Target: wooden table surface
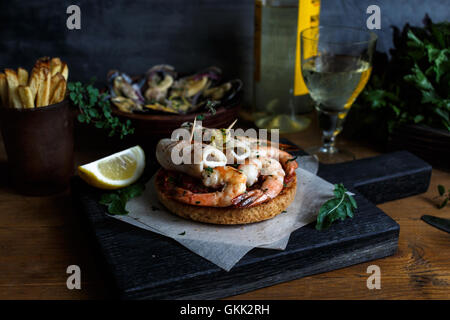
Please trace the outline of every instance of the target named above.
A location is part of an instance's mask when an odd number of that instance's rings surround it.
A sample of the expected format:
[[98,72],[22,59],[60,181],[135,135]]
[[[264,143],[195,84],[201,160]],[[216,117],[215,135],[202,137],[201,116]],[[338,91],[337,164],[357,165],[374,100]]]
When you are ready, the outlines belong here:
[[[100,299],[111,298],[110,289],[92,243],[88,239],[79,212],[73,209],[69,192],[49,197],[27,197],[16,194],[7,184],[6,153],[0,141],[0,299]],[[433,199],[437,194],[437,185],[442,184],[450,188],[450,173],[433,169],[431,184],[427,193],[383,204],[379,207],[401,225],[398,252],[390,257],[296,280],[232,297],[239,299],[450,299],[450,234],[438,230],[419,220],[423,214],[427,214],[450,218],[450,206],[439,211]],[[76,164],[84,163],[108,154],[114,149],[103,143],[96,143],[93,138],[76,142]],[[285,136],[304,148],[321,142],[315,123],[306,131]],[[82,290],[68,290],[66,286],[67,275],[66,270],[69,265],[77,265],[81,267]],[[370,290],[366,287],[367,267],[374,264],[381,268],[381,290]],[[354,152],[358,159],[379,154],[372,147],[351,141],[342,141],[342,145]]]

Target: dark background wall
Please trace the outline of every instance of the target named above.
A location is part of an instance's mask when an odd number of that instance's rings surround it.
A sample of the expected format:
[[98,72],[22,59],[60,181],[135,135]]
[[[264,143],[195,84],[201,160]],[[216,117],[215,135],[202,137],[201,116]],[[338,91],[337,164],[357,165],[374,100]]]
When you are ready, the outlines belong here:
[[366,20],[369,15],[365,13],[369,5],[378,5],[381,10],[381,30],[375,30],[379,37],[377,45],[377,49],[381,51],[388,51],[392,46],[392,26],[402,27],[407,23],[418,26],[422,26],[422,20],[427,12],[434,22],[450,21],[450,0],[322,0],[321,15],[321,22],[331,24],[341,24],[356,27],[366,27]]
[[[227,77],[241,77],[246,84],[246,97],[251,97],[253,34],[253,0],[68,0],[42,0],[38,1],[10,0],[0,0],[0,68],[22,66],[30,68],[38,56],[59,56],[70,64],[71,79],[87,80],[94,76],[103,81],[108,70],[114,68],[134,74],[142,72],[154,64],[169,63],[184,71],[191,71],[215,64],[225,70]],[[406,22],[419,25],[426,11],[434,21],[450,20],[449,0],[322,0],[321,22],[365,27],[367,18],[366,9],[371,3],[381,6],[382,23],[380,49],[387,50],[390,46],[391,33],[389,25],[402,25]],[[66,8],[73,3],[79,5],[82,12],[82,30],[70,31],[66,28]]]

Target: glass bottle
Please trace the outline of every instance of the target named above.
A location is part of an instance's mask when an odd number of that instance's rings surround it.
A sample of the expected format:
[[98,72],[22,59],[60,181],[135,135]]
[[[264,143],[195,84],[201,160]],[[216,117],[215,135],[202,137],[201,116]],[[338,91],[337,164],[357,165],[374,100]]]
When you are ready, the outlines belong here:
[[320,0],[255,0],[254,70],[254,82],[253,119],[257,127],[271,129],[279,129],[283,133],[301,131],[309,125],[310,119],[303,114],[313,111],[313,102],[309,96],[301,74],[299,48],[298,36],[301,31],[309,27],[319,25]]

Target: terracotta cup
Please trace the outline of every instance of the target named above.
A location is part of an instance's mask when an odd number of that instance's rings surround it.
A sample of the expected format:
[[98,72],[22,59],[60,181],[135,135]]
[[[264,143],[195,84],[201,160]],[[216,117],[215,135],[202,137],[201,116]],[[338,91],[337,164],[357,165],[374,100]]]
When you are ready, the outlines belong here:
[[74,170],[73,117],[68,99],[61,102],[45,107],[30,109],[0,108],[0,123],[2,135],[8,158],[8,172],[13,185],[20,193],[31,195],[47,195],[61,192],[68,188],[70,179]]

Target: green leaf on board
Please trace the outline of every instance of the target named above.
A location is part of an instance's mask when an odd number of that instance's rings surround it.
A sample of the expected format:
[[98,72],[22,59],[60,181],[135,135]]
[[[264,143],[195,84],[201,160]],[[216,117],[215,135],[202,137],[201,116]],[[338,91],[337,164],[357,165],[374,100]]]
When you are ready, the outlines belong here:
[[133,198],[138,197],[142,194],[145,188],[145,183],[140,180],[139,181],[127,187],[116,190],[106,193],[102,194],[99,203],[106,206],[109,214],[114,215],[125,215],[129,213],[126,209],[126,204],[129,200]]
[[333,191],[335,197],[327,201],[322,205],[320,209],[317,217],[316,228],[318,230],[323,230],[329,228],[332,223],[337,220],[344,221],[347,217],[354,218],[354,210],[358,208],[355,199],[348,192],[345,188],[343,184],[334,184],[334,193]]

